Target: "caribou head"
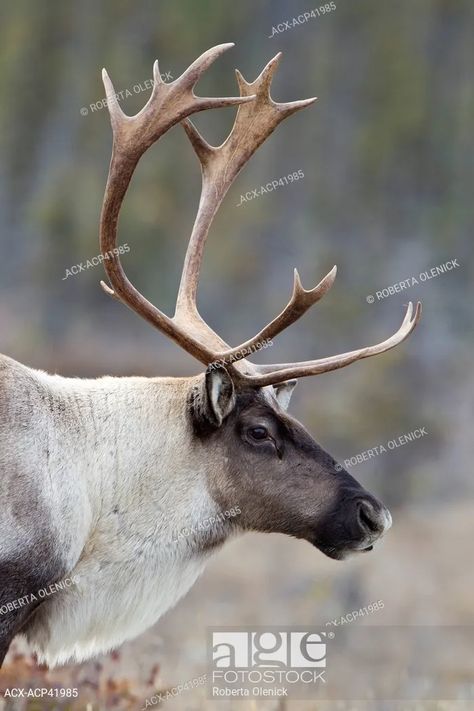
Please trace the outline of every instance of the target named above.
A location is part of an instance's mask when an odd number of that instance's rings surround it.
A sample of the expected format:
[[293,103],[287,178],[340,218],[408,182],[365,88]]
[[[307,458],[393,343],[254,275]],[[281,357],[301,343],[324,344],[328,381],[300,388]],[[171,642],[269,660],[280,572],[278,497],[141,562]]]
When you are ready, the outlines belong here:
[[221,510],[229,510],[238,500],[241,513],[233,523],[238,529],[282,533],[307,540],[333,559],[341,559],[351,552],[369,551],[391,524],[391,516],[387,509],[324,451],[298,421],[287,414],[286,409],[296,380],[287,381],[274,387],[256,388],[235,384],[227,370],[207,371],[203,384],[198,384],[191,396],[191,415],[196,436],[205,447],[212,450],[212,466],[207,474],[209,490]]

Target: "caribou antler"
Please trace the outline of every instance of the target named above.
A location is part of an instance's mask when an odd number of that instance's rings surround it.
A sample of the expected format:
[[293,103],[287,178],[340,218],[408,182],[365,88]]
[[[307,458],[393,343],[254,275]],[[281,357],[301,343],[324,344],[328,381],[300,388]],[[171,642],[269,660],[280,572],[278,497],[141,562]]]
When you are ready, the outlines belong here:
[[[177,302],[175,318],[179,323],[198,326],[203,323],[196,306],[197,288],[204,247],[210,225],[224,197],[235,178],[256,150],[275,129],[280,122],[297,111],[313,103],[316,98],[286,103],[277,103],[269,96],[272,79],[281,57],[280,52],[267,65],[253,83],[248,83],[237,69],[236,75],[242,97],[256,96],[255,101],[240,106],[231,132],[223,144],[218,147],[210,146],[187,119],[183,124],[201,164],[202,178],[201,200],[186,255]],[[336,271],[335,266],[318,285],[309,291],[302,287],[298,272],[295,270],[292,296],[285,309],[256,335],[238,346],[221,350],[215,354],[215,360],[231,363],[242,359],[265,339],[271,339],[299,318],[327,292],[334,282]]]
[[[217,46],[202,54],[175,82],[166,84],[161,79],[157,60],[154,65],[154,87],[149,101],[139,113],[131,117],[125,115],[120,108],[111,82],[104,68],[103,77],[113,132],[113,150],[100,221],[100,243],[102,255],[109,255],[103,264],[112,285],[112,289],[102,282],[102,287],[175,341],[191,354],[206,365],[215,360],[214,352],[211,347],[213,331],[209,328],[201,329],[198,337],[169,317],[148,301],[129,281],[122,267],[116,246],[118,216],[126,192],[136,166],[142,154],[171,127],[179,123],[191,113],[208,109],[245,103],[254,100],[253,96],[222,98],[204,98],[194,96],[193,88],[202,74],[217,57],[234,45],[230,43]],[[224,344],[218,337],[213,343]]]
[[279,364],[255,366],[259,374],[242,376],[247,382],[255,387],[260,387],[280,383],[286,380],[320,374],[344,367],[358,360],[380,354],[393,348],[405,340],[415,327],[420,319],[422,310],[421,303],[418,301],[413,315],[413,303],[409,302],[404,320],[398,331],[388,339],[376,345],[329,357],[310,361]]
[[[103,262],[113,289],[101,282],[105,290],[116,297],[179,344],[188,352],[206,365],[216,361],[229,365],[237,378],[255,387],[279,383],[287,379],[317,374],[345,366],[357,360],[389,350],[406,338],[416,325],[421,313],[421,304],[417,305],[414,316],[411,302],[400,330],[382,344],[315,361],[267,366],[246,365],[245,369],[234,366],[264,340],[273,338],[298,319],[313,305],[323,297],[333,284],[336,273],[336,266],[313,289],[305,290],[295,269],[292,297],[283,311],[257,334],[237,347],[230,348],[200,316],[196,303],[198,282],[206,238],[216,212],[235,178],[252,155],[283,119],[314,102],[315,98],[287,103],[275,103],[270,95],[271,82],[282,53],[271,60],[253,83],[249,83],[236,71],[241,97],[221,98],[201,98],[194,95],[193,88],[203,71],[224,51],[234,45],[228,44],[210,49],[199,58],[174,82],[165,85],[161,80],[157,62],[154,67],[155,84],[149,101],[142,111],[132,117],[125,116],[118,105],[112,85],[104,69],[104,79],[114,136],[113,151],[101,218],[100,238],[102,254],[114,255]],[[138,292],[125,275],[115,246],[119,210],[137,163],[143,153],[171,127],[181,121],[201,164],[202,188],[199,206],[185,258],[174,317],[168,317]],[[210,146],[186,117],[194,112],[229,105],[239,105],[234,125],[227,139],[218,147]]]
[[[104,79],[114,136],[113,152],[101,218],[100,240],[102,254],[114,255],[103,263],[113,288],[101,283],[107,293],[112,294],[170,337],[204,364],[216,361],[233,362],[244,358],[246,352],[264,338],[270,338],[283,330],[323,296],[332,284],[336,273],[334,269],[312,290],[304,290],[296,272],[293,294],[285,310],[256,336],[237,347],[231,348],[203,321],[196,308],[196,295],[203,250],[210,225],[225,195],[236,176],[255,151],[283,119],[312,103],[315,99],[279,104],[271,99],[269,91],[271,81],[281,55],[272,59],[252,84],[247,83],[240,73],[236,72],[241,94],[239,98],[205,99],[195,97],[192,88],[202,73],[216,57],[233,45],[227,44],[213,48],[196,60],[184,74],[171,84],[161,82],[157,61],[154,66],[155,85],[149,101],[142,111],[134,117],[126,117],[119,107],[112,84],[104,69]],[[144,298],[126,278],[116,249],[117,223],[120,207],[140,156],[171,127],[196,110],[240,104],[233,128],[227,140],[217,148],[208,145],[189,121],[183,123],[202,165],[203,183],[200,204],[187,251],[174,318],[168,317]],[[251,105],[250,111],[242,110]]]

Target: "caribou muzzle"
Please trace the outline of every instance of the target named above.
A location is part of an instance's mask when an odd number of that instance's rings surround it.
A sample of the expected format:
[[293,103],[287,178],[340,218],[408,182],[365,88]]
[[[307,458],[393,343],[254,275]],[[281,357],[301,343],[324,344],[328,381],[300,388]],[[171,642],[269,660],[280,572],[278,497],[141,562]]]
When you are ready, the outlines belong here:
[[373,496],[365,492],[357,497],[349,496],[336,511],[332,511],[323,518],[319,520],[309,539],[311,543],[328,556],[335,559],[342,560],[352,553],[369,552],[391,527],[392,519],[390,512],[384,505]]

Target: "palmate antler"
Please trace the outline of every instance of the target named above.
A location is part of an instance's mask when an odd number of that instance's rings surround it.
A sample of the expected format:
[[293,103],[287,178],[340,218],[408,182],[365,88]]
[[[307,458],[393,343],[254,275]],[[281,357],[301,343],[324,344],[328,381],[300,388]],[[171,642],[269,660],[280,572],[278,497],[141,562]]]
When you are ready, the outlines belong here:
[[[112,157],[101,217],[100,240],[102,254],[114,255],[103,262],[113,289],[102,283],[102,287],[171,338],[206,366],[214,362],[227,363],[237,379],[256,387],[280,383],[287,379],[319,374],[342,367],[357,360],[389,350],[404,340],[414,328],[421,314],[421,303],[417,305],[414,315],[411,301],[401,327],[392,337],[380,344],[332,357],[306,362],[263,366],[246,363],[245,369],[235,365],[266,339],[273,338],[298,319],[330,289],[336,276],[336,266],[312,290],[305,290],[295,269],[292,297],[283,311],[255,336],[234,348],[229,347],[201,317],[196,306],[197,289],[205,242],[213,219],[232,182],[252,155],[283,119],[314,102],[315,98],[288,103],[275,103],[270,96],[270,85],[282,54],[272,59],[253,83],[247,83],[240,73],[236,72],[241,97],[221,98],[201,98],[194,95],[193,88],[203,72],[223,52],[234,45],[223,44],[204,52],[177,80],[169,84],[162,83],[157,62],[154,66],[155,83],[152,94],[144,109],[132,117],[125,116],[119,107],[112,84],[104,69],[103,75],[114,137]],[[130,282],[124,272],[116,249],[117,223],[120,208],[135,168],[142,154],[171,127],[180,121],[183,125],[201,163],[202,187],[200,203],[186,254],[177,300],[175,315],[171,319],[147,300]],[[230,105],[239,105],[234,125],[226,141],[218,147],[209,146],[186,117],[195,112]]]

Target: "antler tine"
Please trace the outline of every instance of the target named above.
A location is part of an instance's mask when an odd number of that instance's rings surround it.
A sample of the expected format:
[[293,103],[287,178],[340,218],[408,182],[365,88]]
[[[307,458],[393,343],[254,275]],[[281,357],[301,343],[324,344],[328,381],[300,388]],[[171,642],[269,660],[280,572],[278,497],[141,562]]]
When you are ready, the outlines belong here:
[[137,152],[139,156],[166,131],[192,113],[208,109],[241,104],[252,100],[253,96],[237,97],[196,97],[193,91],[195,85],[205,70],[224,52],[233,47],[233,43],[227,43],[212,48],[203,53],[183,74],[171,83],[162,82],[157,59],[153,66],[154,84],[150,98],[141,111],[134,116],[126,116],[119,106],[112,82],[105,68],[103,72],[103,78],[115,141],[120,147],[121,151],[131,155]]
[[[234,47],[234,43],[223,43],[207,50],[188,67],[183,73],[180,78],[180,81],[189,88],[192,89],[196,84],[202,75],[218,57],[230,48]],[[237,96],[237,103],[239,103],[238,98]]]
[[194,96],[193,88],[202,74],[218,56],[234,44],[222,44],[209,50],[203,54],[174,82],[167,84],[161,80],[157,61],[153,69],[155,82],[149,101],[139,113],[131,117],[125,115],[119,106],[113,85],[107,73],[103,69],[103,77],[114,136],[112,157],[100,221],[100,242],[102,255],[109,257],[103,263],[112,286],[102,285],[107,294],[113,295],[171,338],[206,365],[214,360],[214,349],[225,347],[225,343],[207,327],[189,329],[177,324],[141,295],[130,282],[124,273],[116,246],[118,216],[128,186],[141,155],[172,126],[180,122],[192,113],[210,108],[235,105],[253,101],[255,97],[251,95],[225,98],[203,98]]
[[[231,132],[223,144],[215,148],[208,144],[188,119],[182,123],[201,163],[202,175],[202,193],[197,215],[186,255],[178,297],[175,318],[180,323],[203,323],[196,306],[197,288],[205,243],[211,223],[224,197],[236,176],[257,149],[274,130],[283,119],[314,102],[316,98],[286,103],[275,103],[270,95],[271,82],[281,57],[280,52],[266,66],[254,82],[248,83],[237,69],[236,75],[242,97],[256,95],[255,101],[240,106]],[[296,273],[292,298],[284,311],[258,334],[240,346],[222,351],[215,356],[220,359],[230,358],[234,361],[244,358],[241,350],[256,345],[261,338],[274,336],[299,317],[314,303],[320,299],[332,284],[336,273],[334,269],[318,286],[309,291],[304,290]]]
[[103,67],[102,72],[102,79],[106,93],[107,103],[112,126],[114,133],[127,118],[120,108],[113,84],[108,74],[107,70]]
[[342,354],[321,359],[304,362],[253,366],[259,373],[255,375],[236,375],[253,387],[261,387],[280,383],[290,379],[316,375],[344,367],[358,360],[380,354],[393,348],[405,340],[415,328],[421,317],[422,307],[419,301],[416,306],[415,312],[413,315],[413,305],[410,301],[402,325],[396,333],[386,340],[378,344]]
[[[281,313],[267,325],[257,334],[247,341],[234,348],[223,351],[219,354],[218,359],[232,363],[245,357],[246,353],[252,352],[252,348],[267,340],[272,339],[296,321],[326,294],[333,284],[337,273],[337,267],[335,266],[313,289],[307,290],[303,288],[297,269],[294,270],[294,278],[293,291],[290,300]],[[261,366],[255,366],[258,370]]]

